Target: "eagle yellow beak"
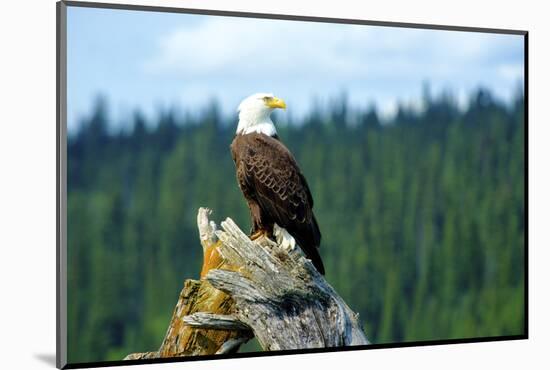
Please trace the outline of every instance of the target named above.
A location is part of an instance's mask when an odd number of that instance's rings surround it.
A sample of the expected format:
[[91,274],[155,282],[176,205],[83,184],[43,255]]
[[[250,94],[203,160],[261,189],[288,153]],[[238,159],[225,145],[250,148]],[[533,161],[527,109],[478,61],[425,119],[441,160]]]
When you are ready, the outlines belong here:
[[286,109],[286,103],[282,99],[275,97],[267,99],[266,101],[266,105],[270,108],[277,108]]

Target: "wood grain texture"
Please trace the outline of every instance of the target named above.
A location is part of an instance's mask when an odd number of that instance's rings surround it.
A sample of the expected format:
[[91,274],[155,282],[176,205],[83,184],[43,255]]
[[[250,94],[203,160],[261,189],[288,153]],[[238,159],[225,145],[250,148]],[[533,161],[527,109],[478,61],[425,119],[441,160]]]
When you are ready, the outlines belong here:
[[221,223],[223,231],[217,229],[216,234],[222,243],[219,250],[224,259],[230,260],[234,266],[240,266],[239,271],[210,270],[205,277],[213,286],[229,294],[235,301],[235,318],[250,327],[264,350],[278,350],[363,345],[369,343],[358,321],[358,317],[349,307],[298,248],[288,251],[280,247],[274,242],[264,237],[251,241],[230,218]]
[[128,355],[126,359],[184,356],[236,352],[242,343],[255,336],[265,351],[293,349],[336,347],[370,344],[359,323],[358,316],[349,307],[298,248],[288,250],[264,236],[252,241],[229,217],[221,223],[222,230],[218,230],[216,225],[208,219],[210,211],[201,207],[197,218],[201,242],[205,257],[200,281],[187,280],[175,309],[164,340],[159,351]]

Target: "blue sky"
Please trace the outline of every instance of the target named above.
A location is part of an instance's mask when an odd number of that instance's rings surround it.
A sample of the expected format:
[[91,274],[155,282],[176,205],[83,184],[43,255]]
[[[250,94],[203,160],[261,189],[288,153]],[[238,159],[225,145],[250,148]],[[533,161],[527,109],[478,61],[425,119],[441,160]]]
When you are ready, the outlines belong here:
[[215,98],[225,113],[233,113],[242,98],[256,92],[272,92],[287,102],[288,114],[299,116],[309,111],[314,100],[322,104],[346,91],[351,105],[359,107],[375,104],[383,114],[391,115],[399,102],[418,106],[423,83],[428,83],[433,93],[450,89],[463,104],[474,87],[489,87],[499,99],[510,100],[523,82],[523,36],[451,31],[441,31],[357,25],[350,25],[165,13],[68,7],[68,123],[70,132],[77,127],[79,118],[88,114],[97,96],[101,94],[108,99],[110,112],[117,125],[123,125],[125,119],[137,108],[152,118],[162,108],[176,107],[181,111],[197,112]]

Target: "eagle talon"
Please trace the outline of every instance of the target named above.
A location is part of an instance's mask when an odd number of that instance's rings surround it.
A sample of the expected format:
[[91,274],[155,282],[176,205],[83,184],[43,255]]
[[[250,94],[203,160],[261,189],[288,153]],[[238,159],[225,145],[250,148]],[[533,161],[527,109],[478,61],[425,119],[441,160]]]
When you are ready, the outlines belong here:
[[265,231],[261,230],[259,230],[250,235],[250,239],[253,241],[259,238],[265,234]]

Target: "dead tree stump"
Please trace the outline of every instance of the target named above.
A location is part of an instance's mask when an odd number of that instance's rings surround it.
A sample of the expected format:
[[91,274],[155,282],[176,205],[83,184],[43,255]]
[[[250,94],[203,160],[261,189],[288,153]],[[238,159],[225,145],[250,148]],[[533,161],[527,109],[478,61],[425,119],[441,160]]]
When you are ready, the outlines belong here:
[[210,211],[201,207],[198,212],[197,221],[204,257],[200,281],[187,280],[177,303],[165,337],[159,351],[130,354],[125,359],[159,358],[211,354],[229,353],[237,351],[241,344],[255,336],[265,351],[278,350],[335,347],[370,344],[358,323],[358,318],[298,248],[287,250],[266,237],[260,237],[252,242],[229,217],[221,223],[222,230],[218,230],[216,224],[208,219]]

